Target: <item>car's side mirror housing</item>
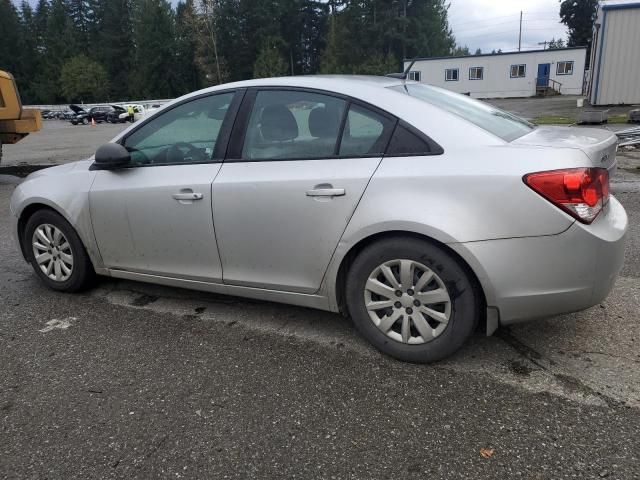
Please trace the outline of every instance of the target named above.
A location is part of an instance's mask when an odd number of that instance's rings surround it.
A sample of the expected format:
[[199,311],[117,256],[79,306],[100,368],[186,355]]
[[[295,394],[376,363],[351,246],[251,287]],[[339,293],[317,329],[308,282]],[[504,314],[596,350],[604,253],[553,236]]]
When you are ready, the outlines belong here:
[[95,155],[93,169],[106,170],[121,168],[129,164],[131,160],[130,152],[123,146],[117,143],[107,143],[98,148]]

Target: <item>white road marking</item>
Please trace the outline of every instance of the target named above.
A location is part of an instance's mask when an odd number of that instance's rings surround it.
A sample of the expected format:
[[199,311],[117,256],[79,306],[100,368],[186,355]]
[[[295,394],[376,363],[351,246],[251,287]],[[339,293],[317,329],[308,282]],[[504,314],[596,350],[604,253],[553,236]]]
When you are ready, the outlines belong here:
[[73,322],[78,319],[75,317],[68,317],[62,320],[53,319],[45,323],[48,325],[44,328],[39,330],[39,332],[46,333],[56,329],[65,330],[69,328]]

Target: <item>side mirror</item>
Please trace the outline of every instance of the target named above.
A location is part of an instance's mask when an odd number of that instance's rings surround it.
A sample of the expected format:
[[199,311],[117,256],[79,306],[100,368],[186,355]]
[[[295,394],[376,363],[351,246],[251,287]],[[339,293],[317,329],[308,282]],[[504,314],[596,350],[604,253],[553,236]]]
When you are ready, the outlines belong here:
[[104,170],[116,169],[124,166],[130,163],[131,159],[130,153],[128,152],[126,148],[119,144],[115,143],[107,143],[98,148],[95,155],[94,162],[94,168]]

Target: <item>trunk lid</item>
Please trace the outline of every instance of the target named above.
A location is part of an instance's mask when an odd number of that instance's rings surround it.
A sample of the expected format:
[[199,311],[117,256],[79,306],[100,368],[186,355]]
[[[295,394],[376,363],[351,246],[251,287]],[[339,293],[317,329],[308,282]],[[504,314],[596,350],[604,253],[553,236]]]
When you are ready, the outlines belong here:
[[608,130],[593,128],[559,127],[538,127],[531,132],[513,141],[512,145],[571,148],[580,149],[590,158],[592,167],[606,168],[609,172],[610,177],[614,175],[617,167],[616,157],[617,145],[617,136]]

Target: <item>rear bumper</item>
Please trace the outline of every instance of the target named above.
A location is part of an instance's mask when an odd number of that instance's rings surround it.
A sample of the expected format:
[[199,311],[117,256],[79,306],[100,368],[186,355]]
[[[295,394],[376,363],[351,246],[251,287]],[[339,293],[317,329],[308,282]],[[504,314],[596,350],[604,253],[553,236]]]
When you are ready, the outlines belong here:
[[484,289],[488,307],[498,308],[501,325],[583,310],[599,303],[610,293],[624,260],[624,248],[628,222],[625,210],[615,198],[611,197],[610,202],[590,226],[576,222],[564,232],[557,235],[497,240],[451,245],[474,269]]

